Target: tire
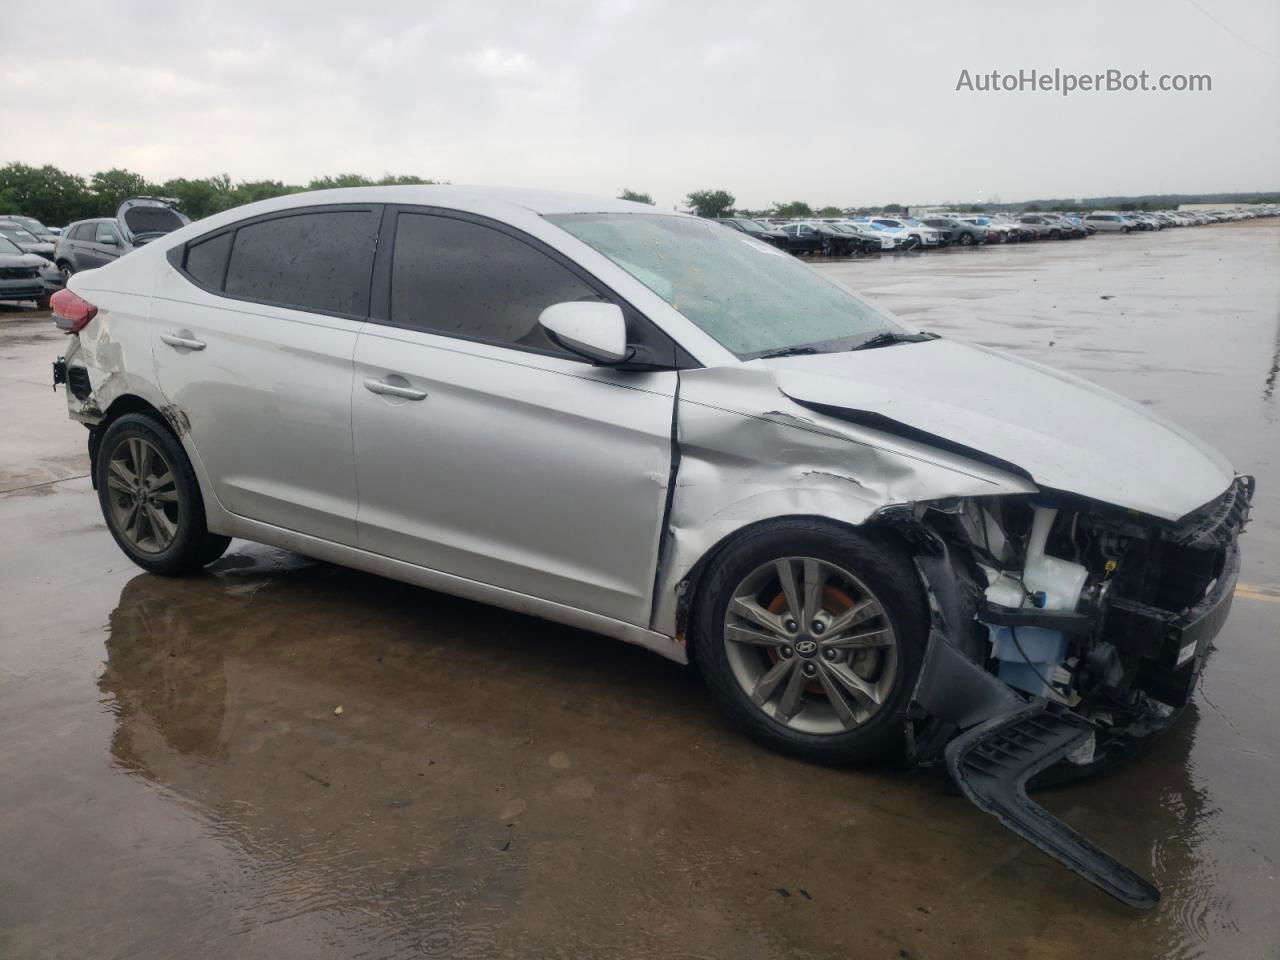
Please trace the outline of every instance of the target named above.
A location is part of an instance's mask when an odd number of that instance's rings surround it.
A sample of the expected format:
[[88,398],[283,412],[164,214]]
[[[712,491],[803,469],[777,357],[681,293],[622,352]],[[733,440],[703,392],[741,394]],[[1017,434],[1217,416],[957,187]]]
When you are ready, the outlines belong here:
[[959,244],[963,246],[968,246],[973,244],[973,235],[966,233],[960,235]]
[[75,271],[70,263],[66,261],[59,261],[57,265],[65,281],[74,275]]
[[121,416],[109,425],[99,445],[94,470],[100,504],[106,524],[121,550],[139,567],[155,574],[178,575],[193,572],[216,560],[226,550],[231,538],[208,533],[200,491],[192,467],[179,441],[161,420],[149,414],[134,413]]
[[[928,605],[912,562],[904,549],[823,520],[786,519],[763,523],[728,543],[713,559],[699,586],[692,618],[693,658],[717,704],[737,730],[773,749],[817,764],[844,765],[870,762],[902,750],[906,710],[921,664],[928,634]],[[790,607],[778,573],[780,564],[793,571],[793,595],[801,606],[808,604],[803,586],[817,569],[823,608],[817,613],[836,631],[823,638],[817,626],[781,634],[741,613],[758,610],[782,632],[794,625],[784,619]],[[873,647],[835,650],[837,643],[850,644],[852,634]],[[858,617],[851,626],[837,627],[834,620],[841,613]],[[842,677],[863,681],[850,688]],[[832,693],[842,701],[843,718]]]
[[50,310],[51,304],[51,299],[50,295],[45,295],[37,298],[35,302],[37,310],[42,311],[46,311]]
[[1054,229],[1056,230],[1051,230],[1049,235],[1051,239],[1056,240],[1061,239],[1061,231]]
[[1121,227],[1121,232],[1125,234],[1129,234],[1131,232],[1131,228],[1127,226]]

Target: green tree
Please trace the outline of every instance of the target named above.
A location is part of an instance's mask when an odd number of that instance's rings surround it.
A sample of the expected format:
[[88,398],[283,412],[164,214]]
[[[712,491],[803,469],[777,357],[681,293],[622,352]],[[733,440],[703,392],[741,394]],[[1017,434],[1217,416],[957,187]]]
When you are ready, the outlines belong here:
[[824,218],[829,218],[840,217],[844,215],[843,209],[835,206],[825,206],[818,210],[816,216]]
[[793,201],[786,203],[774,203],[775,215],[779,217],[790,218],[808,217],[813,216],[813,210],[808,204],[802,201]]
[[103,216],[113,215],[121,203],[130,197],[154,195],[160,192],[158,187],[148,181],[141,174],[121,168],[112,169],[95,173],[91,178],[90,187],[95,199],[98,215]]
[[714,190],[699,190],[691,192],[686,196],[686,201],[698,216],[708,218],[718,218],[731,215],[736,198],[730,193],[721,189]]
[[176,200],[179,208],[192,219],[200,219],[230,208],[236,203],[230,178],[225,174],[193,180],[182,178],[171,179],[160,185],[159,189],[162,196]]
[[430,179],[426,179],[413,175],[399,175],[385,174],[377,181],[377,185],[428,185],[435,184],[437,181]]
[[649,193],[634,191],[628,188],[622,188],[621,193],[617,199],[642,203],[650,205],[654,205],[654,201]]
[[96,211],[94,200],[83,178],[63,171],[49,164],[38,168],[15,162],[0,167],[0,194],[6,197],[2,212],[19,213],[33,217],[50,226],[60,226],[72,221],[94,215]]
[[265,181],[243,181],[237,184],[232,190],[233,206],[254,202],[275,197],[303,191],[305,188],[295,185],[287,185],[280,181],[263,180]]
[[373,186],[376,182],[360,174],[350,173],[345,173],[332,176],[327,176],[314,179],[307,185],[307,190],[318,190],[349,187]]

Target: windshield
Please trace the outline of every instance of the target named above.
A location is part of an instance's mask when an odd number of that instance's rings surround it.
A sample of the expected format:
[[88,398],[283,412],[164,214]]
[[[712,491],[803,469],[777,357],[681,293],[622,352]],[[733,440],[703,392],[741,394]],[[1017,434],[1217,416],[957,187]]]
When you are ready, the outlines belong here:
[[885,312],[798,262],[789,254],[754,239],[719,229],[713,222],[689,217],[605,213],[556,215],[547,218],[625,270],[740,359],[748,359],[790,348],[811,347],[816,351],[846,349],[878,333],[903,329]]
[[0,254],[13,255],[13,254],[22,255],[22,250],[9,240],[0,235]]
[[20,227],[9,225],[0,224],[0,234],[18,243],[29,243],[34,244],[39,242],[37,238]]
[[14,220],[19,223],[31,232],[38,235],[51,233],[46,226],[36,219],[27,217],[19,217]]
[[761,225],[756,222],[751,220],[744,219],[739,221],[746,233],[765,233],[765,231]]

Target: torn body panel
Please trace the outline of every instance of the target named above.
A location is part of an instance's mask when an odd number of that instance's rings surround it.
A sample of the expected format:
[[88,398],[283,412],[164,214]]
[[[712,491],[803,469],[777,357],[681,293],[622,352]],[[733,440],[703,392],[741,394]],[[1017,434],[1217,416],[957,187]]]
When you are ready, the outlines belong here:
[[772,373],[760,363],[682,371],[676,430],[680,458],[658,573],[652,630],[675,635],[682,584],[698,562],[727,537],[759,521],[788,516],[820,516],[853,525],[863,524],[885,507],[944,496],[981,496],[1035,492],[1035,487],[1024,478],[990,466],[824,415],[799,405],[776,390]]

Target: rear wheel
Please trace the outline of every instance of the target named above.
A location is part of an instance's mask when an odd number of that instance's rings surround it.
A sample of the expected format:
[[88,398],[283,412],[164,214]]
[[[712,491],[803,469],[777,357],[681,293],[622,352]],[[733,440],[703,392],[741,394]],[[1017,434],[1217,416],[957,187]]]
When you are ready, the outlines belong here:
[[70,263],[66,261],[59,261],[57,265],[61,273],[65,283],[75,272]]
[[759,526],[731,544],[716,560],[700,591],[695,614],[694,654],[714,698],[738,729],[773,748],[815,762],[835,764],[866,762],[900,749],[908,701],[918,673],[927,634],[927,606],[909,558],[899,550],[828,523],[811,520],[784,520]]
[[973,241],[973,235],[966,233],[960,234],[959,241],[960,245],[965,246],[972,245]]
[[216,560],[226,549],[230,538],[208,533],[200,490],[190,464],[178,440],[161,422],[148,414],[127,414],[110,423],[99,446],[95,469],[100,504],[108,527],[117,543],[135,564],[155,574],[178,574],[190,572]]

